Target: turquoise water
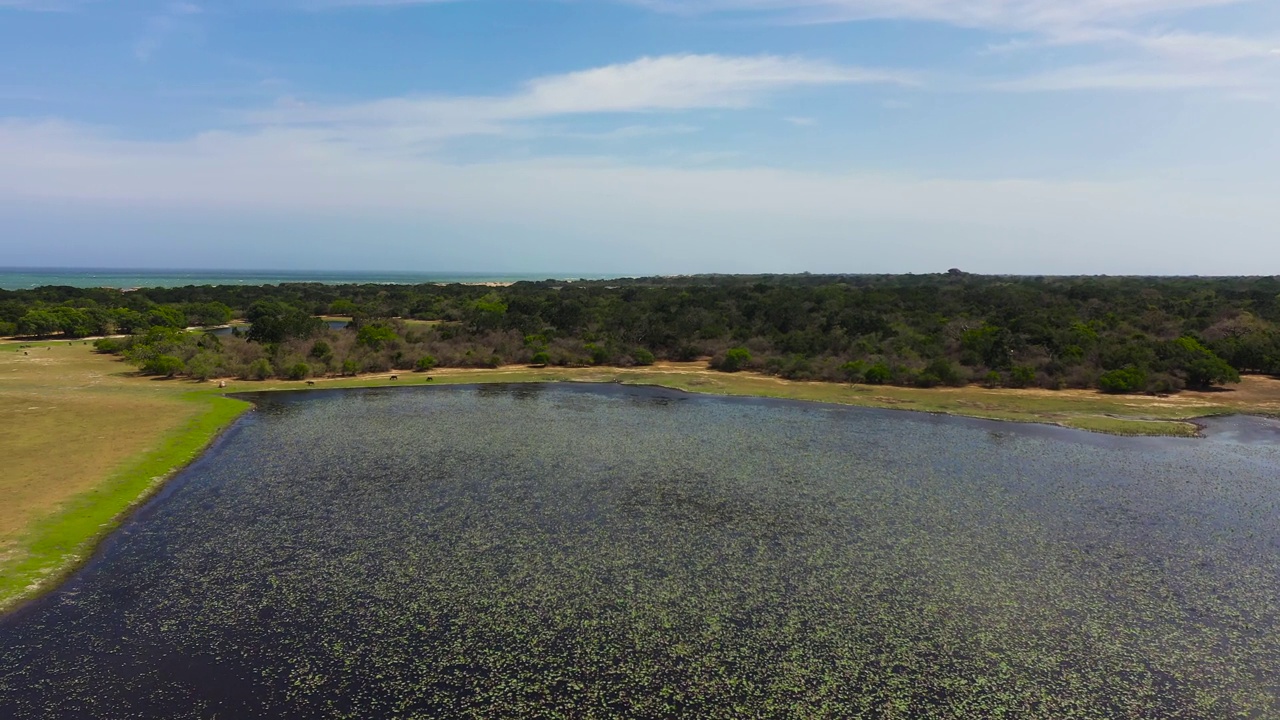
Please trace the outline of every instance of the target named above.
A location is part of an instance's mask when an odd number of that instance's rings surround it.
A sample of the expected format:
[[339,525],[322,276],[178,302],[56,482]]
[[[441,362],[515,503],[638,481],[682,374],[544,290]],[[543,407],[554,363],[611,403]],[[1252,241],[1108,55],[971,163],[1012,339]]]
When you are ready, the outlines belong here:
[[0,289],[13,290],[50,286],[131,288],[138,287],[179,287],[191,285],[257,285],[304,282],[315,282],[328,284],[369,283],[397,284],[499,282],[513,282],[525,280],[544,280],[551,276],[545,273],[515,273],[377,272],[234,270],[35,268],[0,268]]

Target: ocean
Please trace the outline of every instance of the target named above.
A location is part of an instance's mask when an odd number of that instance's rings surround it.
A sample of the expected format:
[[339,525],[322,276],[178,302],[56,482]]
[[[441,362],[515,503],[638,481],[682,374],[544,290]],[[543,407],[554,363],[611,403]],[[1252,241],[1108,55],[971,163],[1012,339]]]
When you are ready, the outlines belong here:
[[543,273],[510,273],[378,272],[237,270],[51,268],[0,268],[0,290],[15,290],[51,286],[130,288],[157,287],[180,287],[192,285],[259,285],[307,282],[330,284],[402,284],[512,282],[546,279],[553,276]]

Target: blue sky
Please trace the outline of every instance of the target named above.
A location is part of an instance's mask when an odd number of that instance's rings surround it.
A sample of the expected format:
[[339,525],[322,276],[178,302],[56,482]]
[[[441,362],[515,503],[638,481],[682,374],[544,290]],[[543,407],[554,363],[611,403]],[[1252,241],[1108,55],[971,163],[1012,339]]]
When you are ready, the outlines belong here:
[[406,270],[635,274],[720,271],[927,272],[958,266],[975,272],[1280,274],[1280,2],[1257,0],[461,0],[235,0],[223,1],[0,0],[0,265]]

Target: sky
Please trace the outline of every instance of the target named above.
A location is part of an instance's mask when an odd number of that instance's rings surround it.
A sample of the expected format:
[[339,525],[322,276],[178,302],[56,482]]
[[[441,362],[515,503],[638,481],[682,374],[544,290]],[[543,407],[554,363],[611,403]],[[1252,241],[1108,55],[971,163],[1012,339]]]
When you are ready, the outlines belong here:
[[501,0],[0,0],[0,266],[430,271],[639,275],[711,272],[972,272],[1034,274],[1280,274],[1280,2],[1271,0]]

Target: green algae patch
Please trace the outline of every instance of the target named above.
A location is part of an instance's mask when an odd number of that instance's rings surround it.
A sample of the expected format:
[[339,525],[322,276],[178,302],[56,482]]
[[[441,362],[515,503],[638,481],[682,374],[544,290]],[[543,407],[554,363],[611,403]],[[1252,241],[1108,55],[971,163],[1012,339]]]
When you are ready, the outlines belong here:
[[[244,401],[212,395],[190,394],[183,400],[204,405],[192,418],[160,440],[157,447],[128,462],[91,490],[73,498],[54,514],[36,523],[18,540],[16,548],[8,553],[9,559],[0,562],[0,611],[6,610],[51,588],[85,562],[99,542],[115,529],[127,514],[158,490],[168,478],[194,460],[222,431],[252,405]],[[57,458],[50,460],[50,472],[57,472]]]

